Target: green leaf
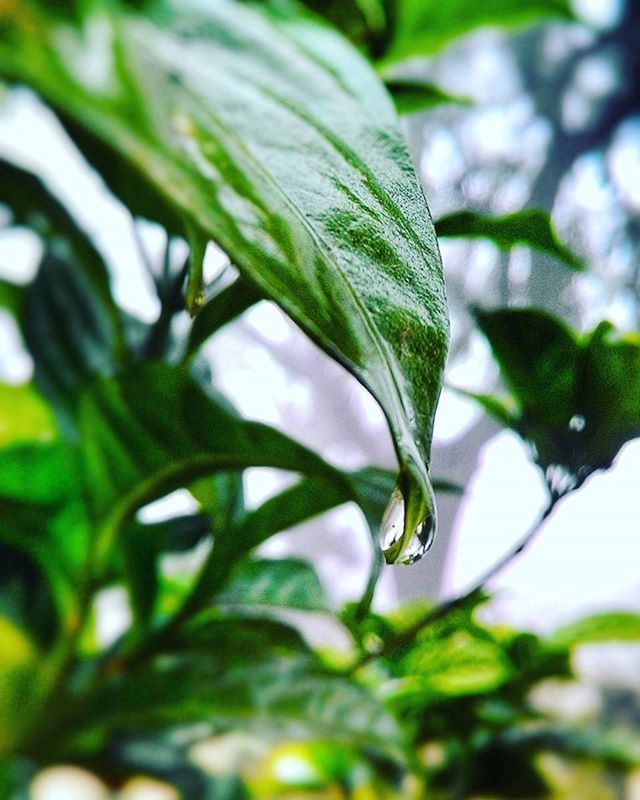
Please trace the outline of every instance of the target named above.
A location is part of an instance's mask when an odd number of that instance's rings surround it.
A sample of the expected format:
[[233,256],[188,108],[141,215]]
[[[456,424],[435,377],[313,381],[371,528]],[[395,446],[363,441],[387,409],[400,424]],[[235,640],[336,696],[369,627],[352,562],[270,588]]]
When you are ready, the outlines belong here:
[[501,249],[507,251],[516,246],[523,245],[546,253],[556,258],[572,269],[578,271],[584,270],[584,263],[559,240],[548,213],[541,210],[525,210],[502,216],[487,215],[466,211],[455,212],[436,221],[436,230],[439,237],[473,237],[489,239]]
[[[27,585],[34,573],[44,575],[61,613],[71,613],[74,609],[80,567],[84,562],[88,531],[79,489],[77,467],[74,453],[61,442],[46,444],[25,444],[0,450],[0,539],[10,548],[19,552],[15,557],[7,555],[7,565],[13,559],[16,565],[15,576],[10,568],[6,576],[7,581],[22,581],[20,574],[26,575]],[[21,553],[31,562],[24,565]],[[17,593],[24,591],[18,587]]]
[[593,471],[609,468],[621,447],[628,441],[640,436],[640,336],[633,334],[618,336],[606,322],[592,332],[582,336],[548,314],[532,309],[509,309],[490,312],[476,312],[477,323],[489,342],[511,395],[508,401],[480,399],[485,409],[501,422],[510,426],[532,445],[535,459],[546,472],[547,481],[552,491],[561,494],[579,487]]
[[640,766],[640,738],[635,732],[625,729],[603,729],[598,727],[576,728],[555,726],[552,728],[516,729],[505,733],[502,738],[505,744],[511,747],[524,747],[538,751],[551,751],[606,764],[614,768],[634,768]]
[[[317,475],[340,486],[346,485],[344,476],[312,452],[265,425],[242,420],[208,395],[179,368],[157,363],[137,367],[116,378],[98,380],[81,400],[79,417],[85,471],[91,511],[102,531],[99,549],[103,557],[123,525],[139,507],[177,488],[184,486],[205,475],[256,466],[268,466]],[[244,547],[240,538],[236,547]]]
[[586,617],[569,624],[555,631],[550,640],[553,644],[570,648],[586,644],[621,641],[632,642],[640,642],[640,615],[629,612],[611,612]]
[[286,558],[277,560],[253,559],[245,560],[235,569],[229,582],[221,593],[216,596],[215,601],[217,605],[229,605],[235,607],[280,607],[311,611],[326,611],[328,606],[324,591],[313,568],[309,563],[293,558]]
[[260,295],[248,282],[241,279],[237,279],[208,301],[204,305],[194,320],[186,348],[185,358],[191,358],[205,341],[222,327],[235,319],[261,299]]
[[[0,541],[0,618],[5,617],[28,632],[38,645],[44,648],[51,644],[59,625],[54,599],[46,575],[42,569],[30,555]],[[0,650],[10,653],[16,647],[4,636],[0,636]]]
[[279,629],[286,627],[273,622],[266,626],[276,637],[269,652],[259,631],[264,621],[234,620],[224,639],[217,630],[216,647],[201,655],[191,652],[156,661],[115,680],[93,699],[90,708],[85,708],[78,724],[121,730],[146,730],[169,725],[211,721],[220,726],[232,725],[235,730],[250,729],[274,739],[308,738],[346,742],[355,747],[369,746],[394,754],[398,753],[400,734],[396,722],[372,694],[349,679],[326,671],[311,656],[289,651],[290,644],[278,645]]
[[140,529],[144,529],[143,535],[148,536],[153,540],[157,553],[170,552],[168,553],[184,552],[192,549],[213,531],[210,516],[204,513],[197,513],[176,517],[156,523],[148,523],[142,524],[132,519],[127,528],[132,527],[131,535],[134,539]]
[[56,434],[53,418],[51,412],[30,384],[14,385],[0,384],[0,447],[2,448],[22,442],[33,441],[45,442],[54,438]]
[[[111,299],[107,269],[100,254],[84,231],[66,209],[39,178],[28,171],[0,158],[0,203],[8,207],[12,215],[11,224],[28,228],[41,237],[46,250],[53,254],[57,259],[65,261],[71,260],[83,273],[93,292],[99,297],[104,308],[108,310],[113,327],[118,327],[118,316]],[[0,29],[0,47],[3,33]]]
[[468,105],[469,101],[463,98],[456,97],[444,91],[434,83],[420,79],[401,77],[392,77],[384,75],[384,81],[393,98],[398,114],[405,115],[422,112],[443,104],[455,103]]
[[446,637],[436,636],[425,639],[412,648],[403,660],[403,672],[407,676],[395,684],[391,700],[395,704],[410,704],[419,700],[434,700],[442,696],[458,696],[490,692],[504,684],[512,675],[512,666],[503,649],[488,637],[480,637],[461,629]]
[[42,261],[36,279],[26,292],[23,316],[23,328],[25,341],[34,361],[35,381],[38,387],[51,402],[65,431],[71,433],[75,427],[76,403],[82,388],[94,374],[110,374],[117,370],[121,362],[121,337],[119,325],[114,322],[115,304],[96,292],[87,274],[78,263],[62,260],[49,253]]
[[0,278],[0,309],[3,309],[16,318],[20,317],[25,290],[23,286]]
[[[388,41],[392,26],[394,0],[301,0],[310,11],[323,17],[330,23],[339,29],[356,45],[373,57],[381,54]],[[267,5],[276,13],[294,15],[300,12],[300,7],[292,0],[259,0],[262,4]]]
[[[138,178],[188,226],[215,240],[262,293],[279,304],[316,342],[354,374],[380,402],[392,430],[401,467],[401,488],[406,499],[404,532],[387,557],[399,560],[417,526],[434,513],[427,468],[433,421],[447,348],[448,326],[441,267],[434,231],[389,99],[369,65],[334,32],[308,19],[269,14],[226,0],[207,5],[166,3],[146,17],[102,1],[91,5],[76,29],[62,28],[28,0],[5,17],[0,42],[0,74],[31,86],[62,115],[87,155],[121,195],[131,194]],[[92,47],[88,32],[98,25],[103,32],[105,72],[90,83],[81,65]],[[59,42],[73,40],[73,58]],[[117,168],[118,158],[131,166],[125,174]]]
[[527,25],[547,19],[558,18],[568,20],[574,19],[569,0],[529,0],[525,2],[518,0],[486,0],[482,4],[471,0],[449,0],[445,4],[422,0],[395,0],[395,23],[392,41],[383,58],[385,63],[402,61],[434,53],[442,49],[454,39],[481,27],[488,26],[510,27]]

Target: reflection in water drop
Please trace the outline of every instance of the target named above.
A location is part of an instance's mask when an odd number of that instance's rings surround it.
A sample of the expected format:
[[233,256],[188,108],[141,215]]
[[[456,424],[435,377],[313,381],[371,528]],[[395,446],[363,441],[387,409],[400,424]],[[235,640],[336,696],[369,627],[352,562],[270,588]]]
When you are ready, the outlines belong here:
[[[396,488],[393,492],[382,520],[381,533],[381,548],[385,553],[398,543],[402,536],[404,527],[405,502],[400,489]],[[421,558],[431,546],[435,537],[436,527],[435,511],[427,517],[417,528],[397,562],[403,564],[413,564]]]
[[545,476],[547,484],[552,494],[561,497],[568,493],[577,487],[578,483],[578,478],[566,466],[559,464],[550,464],[545,471]]
[[586,426],[586,421],[584,416],[577,414],[571,418],[569,422],[569,426],[570,430],[574,431],[579,432],[584,430]]

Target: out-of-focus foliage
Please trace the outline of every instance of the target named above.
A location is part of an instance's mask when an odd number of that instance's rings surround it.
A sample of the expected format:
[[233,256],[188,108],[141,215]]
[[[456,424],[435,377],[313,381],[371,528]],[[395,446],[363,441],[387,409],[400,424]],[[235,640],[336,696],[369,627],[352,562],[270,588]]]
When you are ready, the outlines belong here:
[[[377,530],[399,476],[375,467],[345,472],[273,428],[243,419],[212,387],[200,346],[263,297],[272,297],[334,358],[356,374],[377,395],[395,436],[411,529],[431,508],[426,463],[447,335],[437,243],[388,98],[374,70],[335,32],[288,0],[246,4],[224,0],[206,13],[163,2],[0,3],[0,72],[35,89],[55,110],[76,144],[132,213],[164,224],[168,243],[162,270],[152,277],[162,311],[148,324],[119,308],[111,293],[108,266],[93,241],[37,176],[0,160],[0,201],[10,212],[9,223],[38,235],[42,248],[39,270],[28,286],[0,282],[0,306],[14,317],[35,368],[32,384],[0,387],[0,798],[24,800],[33,775],[50,763],[75,764],[76,785],[97,785],[77,768],[89,769],[124,799],[140,774],[173,787],[186,800],[385,798],[568,797],[565,788],[615,780],[640,766],[638,733],[603,704],[563,717],[548,700],[576,687],[575,657],[580,647],[606,642],[640,642],[640,618],[628,612],[580,619],[545,637],[483,623],[481,590],[447,608],[406,607],[384,617],[369,608],[381,562]],[[487,410],[533,444],[555,498],[611,464],[623,442],[640,434],[640,350],[636,337],[617,337],[607,324],[584,336],[532,309],[478,313],[512,397],[477,397]],[[321,3],[306,4],[344,30],[383,72],[401,110],[412,111],[451,99],[436,87],[398,77],[388,65],[441,48],[457,35],[484,24],[517,25],[548,15],[570,17],[562,0],[441,4],[379,0]],[[272,536],[345,503],[356,503],[370,526],[375,546],[369,582],[360,601],[335,609],[312,565],[298,559],[258,557],[253,550]],[[540,211],[492,220],[464,212],[439,221],[441,235],[486,236],[504,248],[525,244],[579,266]],[[257,465],[294,472],[294,483],[252,509],[244,501],[242,472]],[[203,285],[201,257],[210,236],[224,247],[242,275],[226,287]],[[106,641],[98,624],[104,591],[123,591],[130,614],[118,635]],[[142,507],[178,488],[187,489],[197,508],[155,523],[145,519]],[[339,652],[310,644],[317,617],[339,630],[347,645]],[[169,244],[177,234],[189,241],[190,257],[173,264]],[[167,565],[175,553],[194,556],[197,566],[176,571]],[[83,70],[95,47],[105,75]],[[458,493],[461,488],[434,478],[435,491]]]
[[509,250],[515,246],[522,245],[547,253],[575,270],[583,270],[584,266],[571,250],[566,247],[558,238],[548,214],[539,210],[527,210],[503,216],[493,216],[464,211],[453,213],[438,220],[436,224],[436,231],[440,237],[459,237],[484,238],[494,242],[501,250]]
[[548,314],[534,309],[511,309],[492,311],[476,311],[479,328],[488,339],[510,394],[505,398],[482,395],[475,396],[489,414],[518,432],[532,447],[534,458],[544,471],[551,491],[560,495],[578,487],[596,470],[609,469],[621,446],[640,435],[640,337],[636,334],[618,334],[610,323],[602,323],[589,333],[581,335]]

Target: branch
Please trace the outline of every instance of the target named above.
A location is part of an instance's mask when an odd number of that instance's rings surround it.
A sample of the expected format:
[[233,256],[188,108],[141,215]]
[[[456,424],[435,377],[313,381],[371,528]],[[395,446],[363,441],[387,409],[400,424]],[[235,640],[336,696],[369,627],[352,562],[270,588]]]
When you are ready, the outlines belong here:
[[423,630],[465,604],[470,600],[481,593],[485,585],[503,571],[508,565],[522,554],[535,538],[554,509],[560,497],[556,494],[552,494],[547,504],[536,521],[518,543],[504,555],[501,559],[482,575],[474,585],[463,594],[445,601],[428,611],[411,626],[389,638],[385,641],[381,648],[362,657],[350,671],[354,671],[369,663],[377,658],[387,656],[397,649],[410,645]]

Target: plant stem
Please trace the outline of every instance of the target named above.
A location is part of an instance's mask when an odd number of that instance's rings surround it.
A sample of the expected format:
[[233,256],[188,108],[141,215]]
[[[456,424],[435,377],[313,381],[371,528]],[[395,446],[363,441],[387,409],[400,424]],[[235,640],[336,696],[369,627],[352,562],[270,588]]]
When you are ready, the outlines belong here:
[[466,603],[480,593],[488,582],[500,574],[508,565],[522,554],[535,538],[554,509],[560,497],[556,494],[551,494],[547,504],[535,522],[513,548],[483,574],[470,589],[458,596],[444,601],[427,612],[408,628],[388,638],[379,649],[362,657],[350,671],[354,671],[369,663],[377,658],[390,655],[395,650],[400,649],[411,644],[422,630],[443,618]]

